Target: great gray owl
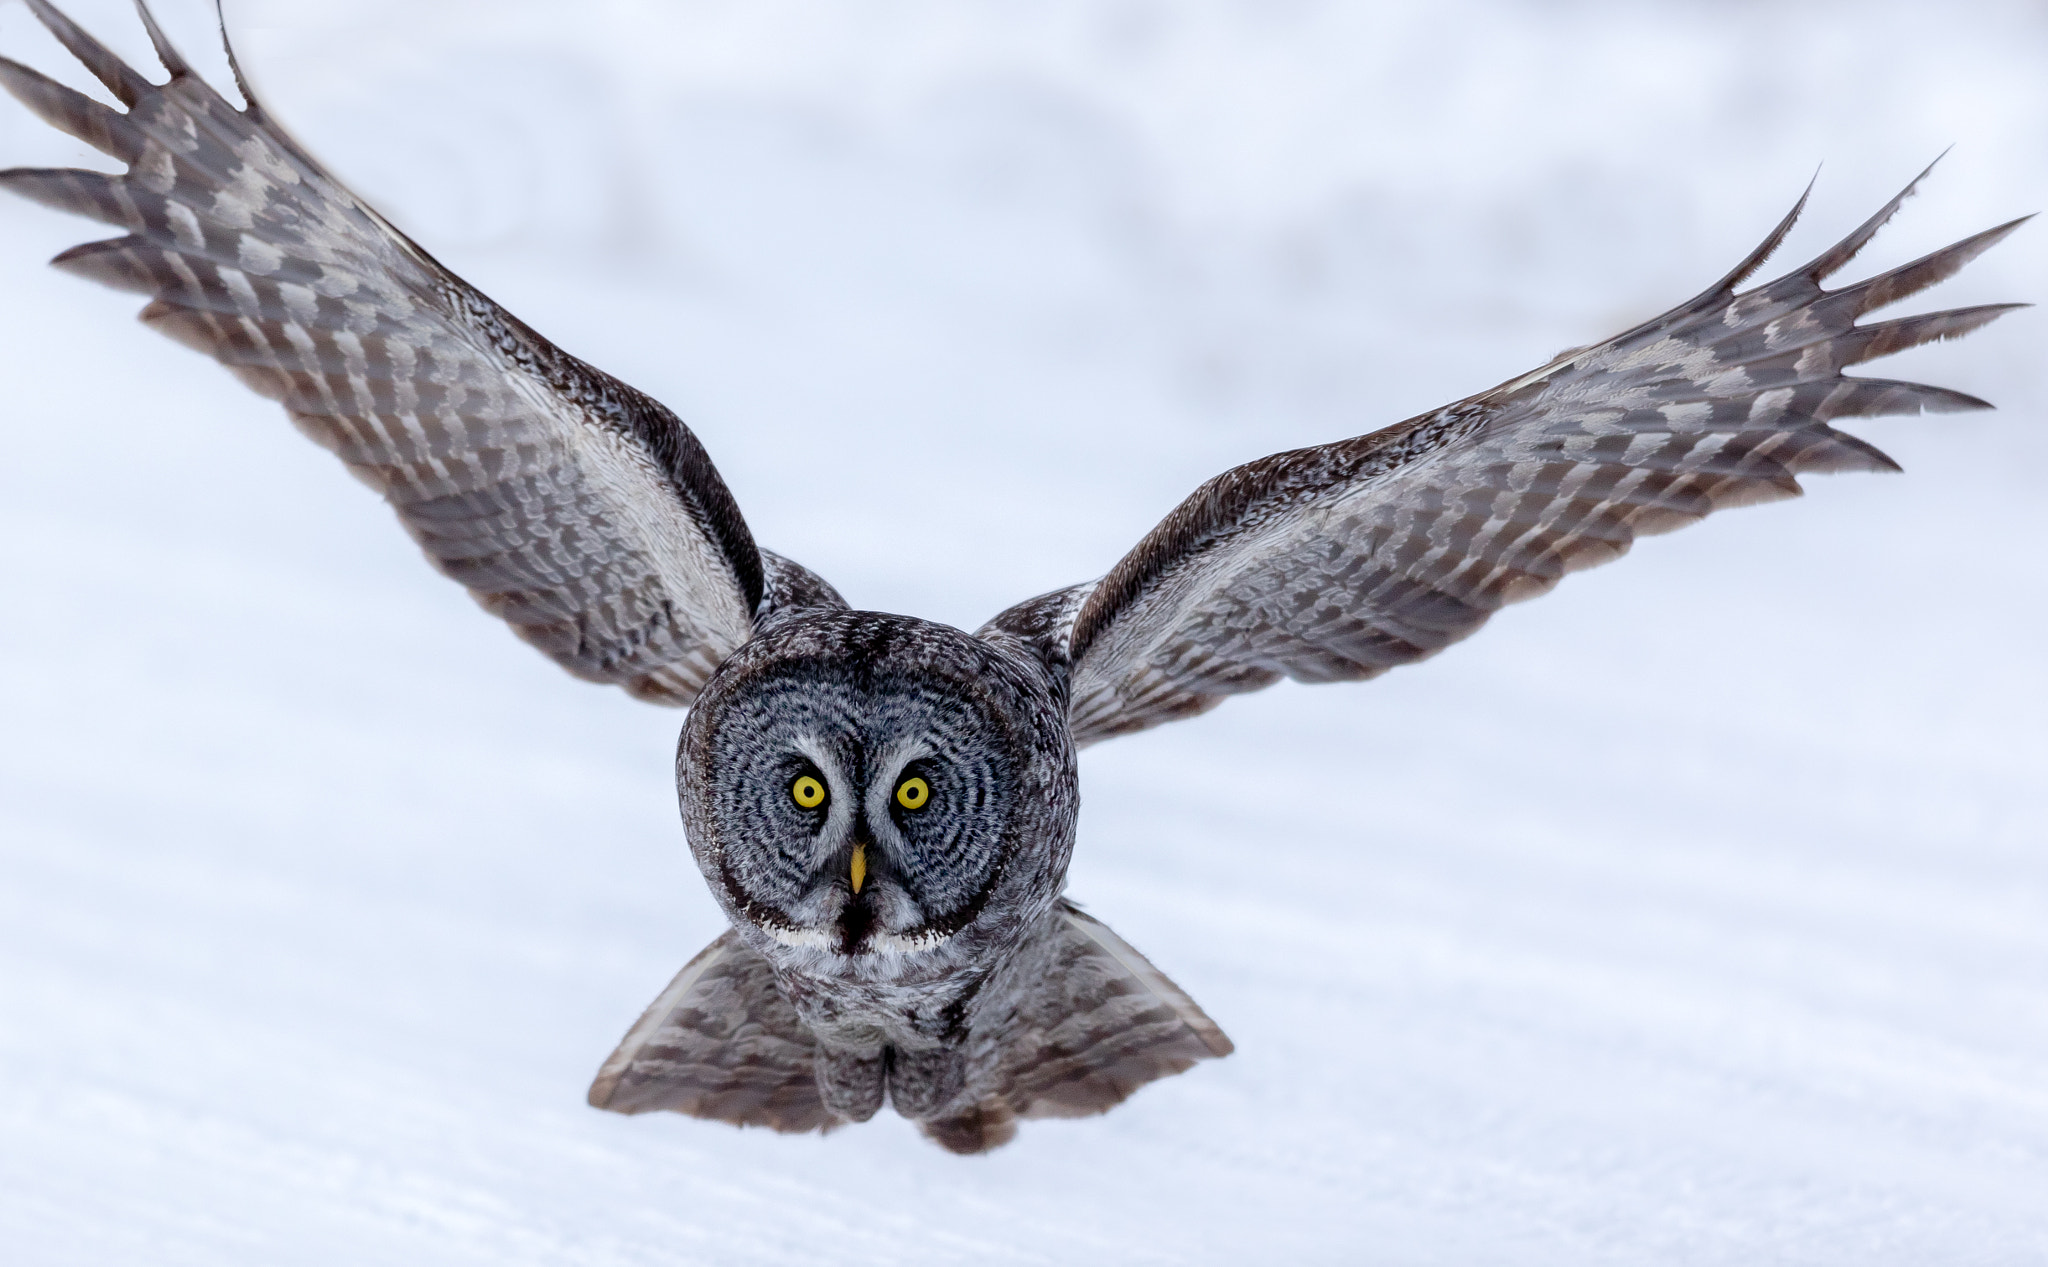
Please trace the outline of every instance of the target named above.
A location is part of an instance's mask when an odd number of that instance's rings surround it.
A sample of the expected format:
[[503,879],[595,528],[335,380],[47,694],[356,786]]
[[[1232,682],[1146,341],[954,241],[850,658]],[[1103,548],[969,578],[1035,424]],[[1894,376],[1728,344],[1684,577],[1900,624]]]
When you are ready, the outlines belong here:
[[142,320],[219,360],[384,496],[433,563],[573,675],[688,707],[675,767],[688,844],[732,927],[686,966],[602,1067],[589,1101],[620,1113],[660,1109],[796,1132],[867,1119],[887,1101],[950,1150],[980,1152],[1011,1138],[1020,1117],[1091,1114],[1232,1045],[1192,1001],[1116,935],[1062,898],[1078,807],[1075,751],[1089,743],[1187,716],[1277,681],[1359,681],[1428,656],[1474,631],[1497,609],[1718,508],[1795,495],[1802,472],[1895,469],[1884,454],[1827,424],[1840,417],[1985,408],[1954,390],[1843,375],[1844,367],[1981,326],[2014,305],[1985,306],[1860,325],[1857,319],[1946,278],[2017,227],[2009,222],[1864,283],[1824,290],[1913,188],[1815,260],[1772,283],[1737,292],[1791,228],[1798,206],[1726,278],[1662,316],[1467,399],[1365,436],[1252,461],[1205,483],[1102,577],[1018,604],[972,634],[912,617],[857,611],[805,567],[760,548],[693,432],[656,402],[558,349],[451,273],[325,172],[247,94],[238,110],[196,77],[141,10],[169,81],[142,77],[42,0],[28,5],[126,109],[113,109],[4,59],[0,81],[41,118],[127,165],[125,174],[17,169],[0,174],[12,191],[126,231],[60,254],[59,267],[151,296]]

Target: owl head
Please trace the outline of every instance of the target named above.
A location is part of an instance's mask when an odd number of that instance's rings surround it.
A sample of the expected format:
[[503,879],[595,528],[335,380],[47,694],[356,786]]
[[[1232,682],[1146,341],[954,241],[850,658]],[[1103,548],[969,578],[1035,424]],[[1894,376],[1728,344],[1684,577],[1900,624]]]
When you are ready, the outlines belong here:
[[1042,669],[1018,661],[1011,652],[947,626],[902,616],[840,610],[779,624],[729,659],[707,685],[686,722],[678,752],[678,786],[689,845],[713,892],[748,942],[785,968],[877,980],[906,980],[1002,952],[1051,906],[1065,880],[1077,806],[1074,751]]

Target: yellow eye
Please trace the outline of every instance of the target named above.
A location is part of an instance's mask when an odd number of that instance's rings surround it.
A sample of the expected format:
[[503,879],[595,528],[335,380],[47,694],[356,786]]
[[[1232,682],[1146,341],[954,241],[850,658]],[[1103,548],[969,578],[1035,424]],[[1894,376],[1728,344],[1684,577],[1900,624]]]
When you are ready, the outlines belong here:
[[826,789],[819,779],[809,775],[804,775],[796,779],[790,789],[791,795],[796,804],[807,809],[817,808],[825,802],[827,795]]
[[920,810],[927,804],[930,796],[930,788],[923,778],[913,776],[903,781],[896,790],[896,799],[899,805],[908,810]]

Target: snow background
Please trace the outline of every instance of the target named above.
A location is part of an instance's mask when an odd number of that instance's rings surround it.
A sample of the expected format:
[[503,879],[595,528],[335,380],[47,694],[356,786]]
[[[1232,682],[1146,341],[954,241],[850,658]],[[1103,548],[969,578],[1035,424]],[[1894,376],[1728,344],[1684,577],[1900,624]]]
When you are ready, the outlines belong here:
[[[41,266],[99,226],[0,202],[0,359],[8,378],[0,535],[0,1240],[11,1263],[639,1264],[792,1262],[2004,1263],[2048,1257],[2048,589],[2048,428],[2035,313],[1874,368],[1986,395],[2001,412],[1859,425],[1910,474],[1809,480],[1813,494],[1648,542],[1431,662],[1362,687],[1276,688],[1198,721],[1091,749],[1072,891],[1202,1002],[1240,1049],[1088,1122],[1031,1124],[1000,1154],[958,1160],[892,1118],[818,1139],[589,1111],[582,1090],[621,1032],[721,921],[683,849],[668,768],[680,716],[562,676],[430,572],[375,498],[218,369],[129,320],[140,303]],[[714,453],[762,542],[818,568],[857,604],[974,625],[1016,599],[1099,573],[1201,479],[1255,455],[1366,431],[1487,386],[1688,297],[1727,270],[1827,163],[1787,266],[1847,231],[1946,145],[1958,146],[1853,276],[2048,204],[2048,16],[2033,4],[1343,4],[1298,0],[234,1],[238,49],[276,115],[398,224],[541,331],[676,407]],[[2029,227],[1920,307],[2043,297],[2048,231]],[[85,150],[0,102],[6,163],[78,163]],[[13,4],[0,6],[0,50],[85,82]],[[78,0],[75,14],[134,59],[147,47],[123,0]],[[164,0],[164,20],[196,63],[218,68],[205,4]]]

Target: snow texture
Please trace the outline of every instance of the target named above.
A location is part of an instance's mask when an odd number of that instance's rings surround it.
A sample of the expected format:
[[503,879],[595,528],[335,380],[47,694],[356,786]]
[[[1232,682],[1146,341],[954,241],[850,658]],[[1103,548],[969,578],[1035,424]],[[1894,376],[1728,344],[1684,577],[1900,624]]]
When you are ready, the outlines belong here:
[[[2001,411],[1857,425],[1909,473],[1811,480],[1807,499],[1721,515],[1506,613],[1468,645],[1364,687],[1282,688],[1089,752],[1072,893],[1190,991],[1239,1047],[1100,1119],[1035,1124],[990,1158],[946,1156],[893,1117],[819,1139],[588,1110],[583,1088],[636,1013],[721,925],[676,824],[669,762],[680,715],[567,679],[429,571],[374,497],[217,368],[132,323],[137,302],[42,267],[97,229],[12,200],[0,206],[0,346],[8,381],[0,533],[0,1245],[16,1264],[1479,1263],[2022,1263],[2048,1258],[2048,494],[2048,400],[2035,313],[1881,368],[1988,397]],[[1296,0],[235,1],[228,10],[253,79],[294,133],[432,252],[549,336],[669,403],[700,431],[764,543],[820,570],[857,604],[974,625],[1015,599],[1098,574],[1201,479],[1265,452],[1363,432],[1485,387],[1690,296],[1732,265],[1827,163],[1789,265],[1856,223],[1946,145],[1957,146],[1854,276],[2048,204],[2048,20],[2036,4],[1346,4]],[[1920,307],[2043,297],[2048,231],[2030,226]],[[0,102],[6,163],[78,163],[85,150]],[[0,6],[0,49],[84,83],[19,5]],[[80,0],[77,16],[135,59],[147,46],[123,0]],[[206,4],[164,0],[166,26],[217,74]]]

